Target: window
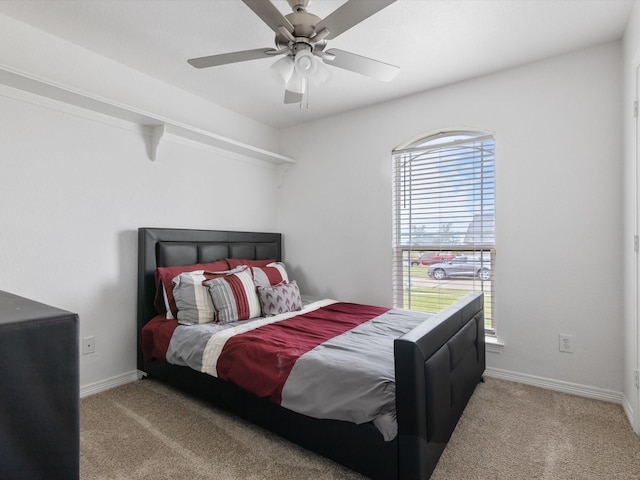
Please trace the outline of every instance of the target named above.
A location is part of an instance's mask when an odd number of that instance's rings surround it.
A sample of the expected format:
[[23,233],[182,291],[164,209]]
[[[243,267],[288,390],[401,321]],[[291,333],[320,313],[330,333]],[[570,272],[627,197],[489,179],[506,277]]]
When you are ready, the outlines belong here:
[[436,313],[471,291],[485,291],[485,326],[487,334],[495,334],[493,311],[495,289],[493,285],[495,266],[495,144],[493,136],[482,132],[464,131],[448,131],[425,137],[393,151],[394,176],[393,207],[394,236],[393,243],[394,258],[393,265],[394,306]]

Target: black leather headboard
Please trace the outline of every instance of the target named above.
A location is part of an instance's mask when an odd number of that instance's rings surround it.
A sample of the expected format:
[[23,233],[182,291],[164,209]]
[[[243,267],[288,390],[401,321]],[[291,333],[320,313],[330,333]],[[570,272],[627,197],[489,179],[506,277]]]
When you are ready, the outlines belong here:
[[143,326],[157,314],[154,304],[155,288],[154,274],[157,267],[166,266],[187,265],[211,262],[228,258],[257,259],[271,259],[282,260],[282,235],[277,233],[242,232],[207,230],[141,228],[138,231],[138,308],[137,319],[138,369],[142,369],[142,358],[140,346],[140,332]]

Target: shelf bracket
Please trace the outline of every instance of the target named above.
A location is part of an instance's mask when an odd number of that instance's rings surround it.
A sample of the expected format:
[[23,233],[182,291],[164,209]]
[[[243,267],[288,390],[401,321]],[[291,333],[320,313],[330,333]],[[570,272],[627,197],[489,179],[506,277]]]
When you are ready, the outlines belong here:
[[162,139],[165,134],[166,130],[166,125],[162,124],[164,125],[151,126],[150,138],[148,148],[149,160],[154,161],[157,159],[159,146]]

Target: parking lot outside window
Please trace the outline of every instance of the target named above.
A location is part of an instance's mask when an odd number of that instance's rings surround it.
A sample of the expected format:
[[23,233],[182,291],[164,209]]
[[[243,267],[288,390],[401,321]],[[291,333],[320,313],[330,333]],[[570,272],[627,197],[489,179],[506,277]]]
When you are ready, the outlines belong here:
[[492,135],[484,132],[452,130],[425,136],[393,151],[393,272],[394,306],[436,313],[471,291],[485,291],[485,327],[488,334],[495,334],[494,302],[495,250],[495,141]]

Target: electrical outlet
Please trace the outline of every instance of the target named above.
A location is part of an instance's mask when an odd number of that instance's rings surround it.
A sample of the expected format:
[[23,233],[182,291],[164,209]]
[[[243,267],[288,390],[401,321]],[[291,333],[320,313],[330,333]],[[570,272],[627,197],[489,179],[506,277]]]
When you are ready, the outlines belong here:
[[83,355],[91,354],[95,353],[95,337],[93,336],[89,336],[87,337],[83,337],[82,342],[82,351]]
[[559,348],[560,352],[571,353],[573,353],[573,337],[572,335],[560,334],[559,337]]

